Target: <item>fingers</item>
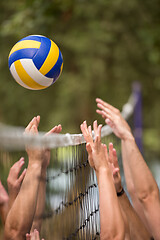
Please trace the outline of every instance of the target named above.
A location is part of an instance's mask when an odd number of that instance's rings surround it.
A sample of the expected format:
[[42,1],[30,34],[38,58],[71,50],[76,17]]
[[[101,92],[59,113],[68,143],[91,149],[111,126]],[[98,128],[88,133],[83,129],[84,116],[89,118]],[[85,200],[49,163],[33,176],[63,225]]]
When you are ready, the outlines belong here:
[[86,142],[91,144],[92,145],[93,144],[93,140],[92,135],[91,126],[87,127],[87,124],[85,120],[80,126],[82,133]]
[[109,143],[109,160],[111,164],[112,162],[115,168],[119,168],[118,159],[117,155],[116,150],[117,149],[113,148],[113,143]]
[[108,125],[112,128],[114,124],[113,125],[113,121],[112,118],[106,118],[105,121]]
[[118,168],[114,168],[113,171],[113,176],[116,177],[117,177],[120,171],[120,169]]
[[53,133],[60,133],[62,131],[62,127],[60,123],[58,126],[53,127],[50,131],[45,134],[45,136],[47,136]]
[[57,130],[56,128],[55,133],[60,133],[62,131],[62,127],[60,123],[57,127]]
[[120,111],[116,108],[107,103],[102,100],[98,98],[96,100],[97,103],[97,107],[101,109],[97,109],[96,112],[102,116],[105,120],[106,124],[107,124],[112,128],[114,128],[115,120],[116,118],[117,120],[117,116],[120,116]]
[[101,131],[102,125],[99,125],[98,127],[97,121],[94,121],[93,126],[95,138],[94,142],[93,143],[92,131],[91,126],[87,127],[87,124],[85,120],[80,126],[81,130],[86,141],[86,149],[88,153],[88,158],[90,166],[94,168],[95,167],[94,164],[93,158],[92,154],[94,150],[95,150],[95,151],[99,149],[101,145]]
[[[82,132],[85,138],[86,135],[86,137],[91,134],[89,132],[88,130],[86,121],[84,121],[80,126]],[[89,134],[88,135],[88,133],[89,133]]]
[[113,162],[115,167],[118,168],[119,168],[118,160],[117,153],[115,148],[113,148]]
[[104,149],[105,153],[105,156],[108,161],[108,152],[106,144],[103,144]]
[[97,121],[96,119],[93,123],[93,128],[95,136],[98,135],[98,128]]
[[87,143],[86,145],[86,149],[88,153],[88,155],[92,154],[92,149],[90,143]]
[[25,129],[25,132],[29,132],[32,126],[35,122],[35,116],[29,123]]
[[[87,127],[87,124],[85,120],[80,126],[82,133],[85,139],[86,143],[90,143],[91,147],[93,147],[93,142],[92,131],[91,126]],[[96,142],[95,147],[98,147],[98,144],[102,143],[101,142],[101,131],[102,127],[101,123],[98,127],[97,121],[96,119],[93,123],[93,127],[95,139],[94,143],[95,141],[95,144]]]
[[100,116],[101,114],[102,118],[106,119],[106,117],[104,113],[104,111],[97,109],[96,111]]
[[108,103],[99,98],[96,98],[97,106],[100,105],[104,107],[102,108],[107,108],[111,110],[112,111],[116,112],[117,110],[118,109],[114,107]]
[[119,178],[120,174],[119,176],[120,170],[119,168],[115,168],[114,164],[110,162],[108,162],[110,170],[112,174],[114,179],[118,177]]
[[26,134],[27,133],[30,132],[31,129],[34,124],[37,128],[38,128],[40,121],[40,117],[38,114],[38,116],[33,118],[25,129]]
[[91,126],[92,125],[88,126],[88,130],[90,135],[92,136],[92,130]]
[[92,149],[90,143],[87,143],[86,145],[86,149],[88,153],[88,160],[91,167],[94,167],[94,163],[92,157]]
[[[33,118],[25,129],[25,133],[31,132],[32,133],[38,133],[38,128],[40,121],[40,117],[38,114],[38,116]],[[51,134],[54,133],[60,133],[62,131],[62,127],[60,123],[58,126],[56,126],[50,130],[50,131],[45,134],[46,136]]]
[[110,110],[110,109],[103,107],[103,105],[99,104],[96,105],[102,110],[97,109],[96,112],[100,114],[101,115],[103,115],[103,118],[107,118],[111,119],[113,115],[114,117],[115,113],[115,112]]
[[113,163],[114,165],[113,158],[113,143],[109,143],[109,159],[110,163]]
[[31,240],[31,235],[27,233],[26,236],[26,240]]
[[101,140],[101,131],[102,125],[99,125],[98,127],[97,120],[95,120],[93,124],[93,128],[95,137],[95,142],[100,142]]
[[[26,240],[40,240],[39,232],[35,229],[31,234],[28,234],[28,235],[31,237],[27,239],[26,237]],[[27,237],[27,233],[26,236]],[[42,240],[43,240],[43,239],[42,238]]]
[[97,121],[98,120],[94,121],[93,126],[95,137],[95,145],[94,143],[95,150],[99,151],[97,150],[100,148],[101,142],[101,131],[102,125],[97,126],[99,125],[97,125]]
[[18,179],[18,177],[23,165],[24,165],[25,161],[24,162],[24,157],[21,157],[19,161],[18,161],[14,164],[13,165],[10,170],[8,178],[10,176],[11,176],[17,179]]
[[40,240],[39,233],[37,230],[34,230],[35,240]]
[[31,130],[30,128],[30,133],[34,135],[38,134],[38,130],[36,125],[32,125]]
[[18,180],[20,184],[21,184],[26,174],[27,169],[25,168],[20,176]]
[[96,112],[102,116],[105,120],[106,124],[107,123],[110,127],[113,122],[114,117],[112,113],[110,113],[110,114],[103,110],[101,110],[97,109]]

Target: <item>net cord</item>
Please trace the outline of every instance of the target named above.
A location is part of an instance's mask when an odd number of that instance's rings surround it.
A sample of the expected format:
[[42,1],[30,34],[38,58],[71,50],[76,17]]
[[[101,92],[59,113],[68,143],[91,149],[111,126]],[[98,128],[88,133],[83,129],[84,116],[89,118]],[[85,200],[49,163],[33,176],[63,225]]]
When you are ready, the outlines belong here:
[[[83,134],[70,134],[68,133],[64,134],[60,134],[52,133],[54,134],[48,136],[44,136],[46,132],[41,132],[37,135],[28,134],[24,134],[25,127],[16,127],[10,126],[0,123],[0,147],[1,149],[14,150],[24,150],[26,146],[38,147],[51,148],[63,147],[79,145],[79,144],[86,143],[84,139]],[[131,94],[127,103],[123,105],[122,111],[121,113],[123,117],[127,120],[133,113],[137,100],[133,94]],[[106,125],[102,127],[101,133],[101,137],[104,137],[112,133],[112,129],[107,125]],[[94,134],[93,132],[93,136],[94,138]]]

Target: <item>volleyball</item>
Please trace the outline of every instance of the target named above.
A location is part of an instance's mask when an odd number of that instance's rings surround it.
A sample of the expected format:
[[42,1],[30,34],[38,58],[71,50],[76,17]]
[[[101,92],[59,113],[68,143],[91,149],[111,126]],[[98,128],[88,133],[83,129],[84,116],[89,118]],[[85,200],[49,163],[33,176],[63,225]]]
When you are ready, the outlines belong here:
[[10,71],[12,75],[16,82],[25,88],[32,90],[38,90],[47,88],[51,85],[57,80],[61,73],[63,68],[63,58],[61,52],[59,48],[53,41],[48,38],[44,36],[38,35],[31,35],[22,39],[15,44],[11,50],[9,54],[8,62]]

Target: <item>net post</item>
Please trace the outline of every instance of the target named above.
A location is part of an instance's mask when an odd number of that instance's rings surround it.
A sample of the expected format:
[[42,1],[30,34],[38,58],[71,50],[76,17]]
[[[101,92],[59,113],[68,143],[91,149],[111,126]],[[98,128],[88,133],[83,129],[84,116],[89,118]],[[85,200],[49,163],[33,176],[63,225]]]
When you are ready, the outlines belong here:
[[142,120],[142,101],[141,84],[138,82],[134,82],[132,86],[133,95],[135,104],[133,116],[134,122],[134,131],[133,131],[136,143],[141,153],[143,154],[143,149],[142,132],[143,127]]

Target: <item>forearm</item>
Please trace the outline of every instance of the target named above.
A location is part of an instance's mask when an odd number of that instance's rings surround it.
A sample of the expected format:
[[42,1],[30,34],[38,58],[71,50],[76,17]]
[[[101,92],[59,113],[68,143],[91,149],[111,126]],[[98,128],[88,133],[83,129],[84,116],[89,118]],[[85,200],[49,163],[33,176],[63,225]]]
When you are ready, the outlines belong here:
[[42,221],[43,216],[44,212],[45,205],[46,191],[46,169],[43,169],[42,167],[42,171],[40,181],[38,193],[37,203],[36,210],[32,226],[31,231],[32,233],[35,229],[38,230],[40,232]]
[[102,168],[99,173],[98,176],[99,196],[100,212],[101,232],[101,239],[107,239],[107,237],[112,237],[114,240],[114,237],[119,236],[120,236],[120,239],[123,239],[124,235],[124,224],[121,212],[116,193],[111,173],[109,169],[104,169]]
[[12,237],[14,235],[15,235],[15,239],[23,239],[23,238],[27,232],[30,232],[34,215],[35,213],[36,205],[38,193],[39,184],[39,180],[41,172],[41,166],[40,162],[35,162],[37,163],[29,163],[25,178],[24,179],[19,193],[11,208],[6,220],[5,233],[10,233]]
[[3,224],[5,224],[6,218],[9,210],[9,206],[8,202],[5,202],[4,204],[0,206],[0,214]]
[[122,140],[123,162],[125,174],[126,175],[128,169],[130,173],[130,177],[126,176],[126,183],[127,181],[129,183],[131,177],[133,183],[135,192],[136,192],[137,196],[140,200],[146,199],[147,197],[151,195],[151,193],[159,194],[159,191],[156,182],[153,177],[152,174],[143,158],[135,142],[134,138],[129,138]]
[[145,217],[144,212],[142,208],[142,205],[138,197],[137,196],[137,192],[136,194],[134,183],[134,179],[132,177],[129,162],[128,160],[130,157],[128,153],[128,151],[126,151],[125,144],[122,144],[121,147],[122,153],[122,157],[124,173],[127,187],[127,190],[131,198],[132,202],[133,205],[135,210],[138,214],[141,219],[145,224],[145,225],[148,229],[148,225]]
[[[127,139],[129,140],[124,140],[123,139],[122,144],[125,149],[126,155],[129,158],[123,159],[124,165],[128,160],[128,166],[130,170],[132,181],[133,179],[135,194],[131,194],[132,199],[133,203],[136,208],[138,215],[142,218],[143,222],[154,238],[159,240],[160,238],[156,238],[159,236],[160,215],[159,216],[160,208],[160,203],[159,190],[155,180],[154,179],[151,172],[148,167],[141,154],[134,140],[133,140]],[[127,178],[126,181],[127,183]]]
[[17,196],[17,194],[15,194],[11,193],[10,195],[9,193],[9,209],[11,209],[14,202]]
[[150,239],[150,235],[149,233],[142,222],[137,214],[130,203],[130,202],[127,196],[124,191],[123,195],[118,197],[118,200],[123,213],[123,215],[125,215],[127,219],[127,223],[129,226],[129,231],[131,239],[136,239],[141,240],[145,239],[148,240]]
[[136,195],[134,186],[134,182],[132,178],[129,162],[130,156],[128,151],[125,146],[123,139],[121,142],[121,148],[122,158],[123,166],[124,174],[126,182],[127,189],[130,195],[130,193],[133,193],[135,195]]

